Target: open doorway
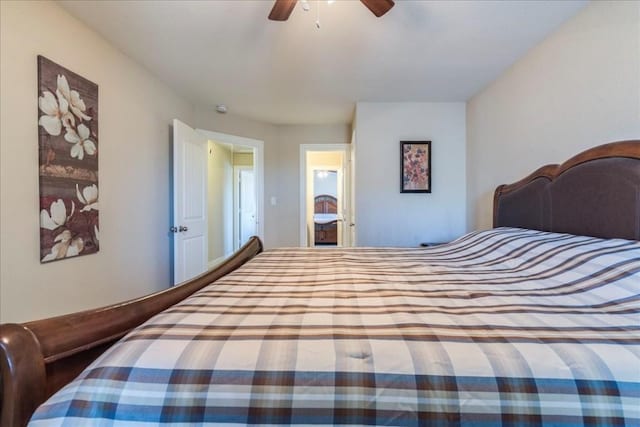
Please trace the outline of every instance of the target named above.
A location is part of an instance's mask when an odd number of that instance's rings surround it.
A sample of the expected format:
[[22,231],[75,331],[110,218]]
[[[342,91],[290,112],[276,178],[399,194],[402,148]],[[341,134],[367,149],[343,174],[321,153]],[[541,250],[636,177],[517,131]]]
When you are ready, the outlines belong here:
[[[172,274],[174,284],[183,282],[215,266],[232,254],[235,246],[244,243],[252,234],[264,239],[262,222],[264,181],[263,177],[264,153],[263,141],[199,129],[195,129],[174,118],[173,123],[171,194],[172,204],[170,234],[171,232]],[[243,213],[248,205],[252,205],[252,213],[240,216],[234,204],[234,195],[241,191],[245,194],[242,198]],[[235,166],[241,164],[244,170],[241,188],[234,183]],[[234,224],[242,219],[253,222],[243,226],[237,225],[238,230],[244,230],[244,234],[239,235]]]
[[208,268],[215,267],[243,245],[252,236],[256,235],[263,238],[263,231],[261,222],[263,197],[263,181],[262,177],[263,163],[263,145],[262,141],[225,134],[199,130],[208,140],[209,147],[208,166],[208,258]]
[[233,213],[234,217],[233,222],[233,241],[234,251],[237,250],[253,236],[257,234],[256,213],[257,197],[255,185],[255,169],[253,161],[254,157],[253,148],[244,146],[234,146],[233,169],[233,174],[234,178],[233,187]]
[[216,266],[244,244],[251,237],[258,234],[257,212],[258,198],[256,187],[255,149],[252,147],[209,140],[208,173],[208,264],[210,268]]
[[347,144],[302,144],[301,149],[301,161],[300,167],[301,173],[300,212],[300,245],[307,247],[325,247],[350,246],[349,234],[344,219],[348,217],[349,203],[347,179],[348,157],[349,150]]
[[313,187],[312,191],[314,204],[313,207],[313,232],[313,242],[315,246],[338,246],[339,241],[338,234],[338,169],[325,168],[319,169],[312,166],[313,180]]

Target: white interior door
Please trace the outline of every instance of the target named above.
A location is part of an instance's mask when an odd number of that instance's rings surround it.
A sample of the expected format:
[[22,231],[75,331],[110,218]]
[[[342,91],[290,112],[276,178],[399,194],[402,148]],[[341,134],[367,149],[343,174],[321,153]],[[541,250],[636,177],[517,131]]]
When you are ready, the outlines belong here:
[[193,129],[174,118],[173,125],[173,224],[172,229],[173,233],[174,273],[174,285],[189,279],[207,270],[208,247],[207,228],[207,140]]
[[250,239],[249,238],[257,234],[256,210],[255,174],[252,167],[237,167],[237,182],[235,187],[237,192],[237,229],[236,250]]

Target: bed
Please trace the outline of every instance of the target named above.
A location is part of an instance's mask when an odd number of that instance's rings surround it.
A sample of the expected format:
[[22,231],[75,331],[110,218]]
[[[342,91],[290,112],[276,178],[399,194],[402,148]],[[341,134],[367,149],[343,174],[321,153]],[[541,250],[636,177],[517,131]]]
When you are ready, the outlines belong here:
[[494,200],[494,229],[469,233],[448,244],[424,248],[333,248],[324,250],[283,248],[264,251],[255,237],[221,267],[173,289],[141,299],[97,310],[0,328],[0,369],[2,373],[2,426],[20,426],[79,425],[250,425],[639,425],[640,416],[640,141],[625,141],[592,148],[562,164],[543,167],[517,183],[496,188]]
[[337,198],[330,195],[322,194],[324,195],[319,195],[314,198],[314,241],[316,245],[337,245],[337,224],[338,220],[337,209]]

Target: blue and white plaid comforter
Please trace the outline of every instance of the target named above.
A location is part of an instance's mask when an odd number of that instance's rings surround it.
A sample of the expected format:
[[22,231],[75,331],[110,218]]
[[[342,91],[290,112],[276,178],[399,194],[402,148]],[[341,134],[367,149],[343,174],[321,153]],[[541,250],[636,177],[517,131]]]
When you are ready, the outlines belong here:
[[607,240],[510,228],[471,233],[447,245],[416,249],[351,248],[347,249],[274,249],[261,254],[244,266],[135,329],[38,409],[31,420],[31,426],[122,426],[235,424],[288,425],[487,425],[640,425],[640,242]]

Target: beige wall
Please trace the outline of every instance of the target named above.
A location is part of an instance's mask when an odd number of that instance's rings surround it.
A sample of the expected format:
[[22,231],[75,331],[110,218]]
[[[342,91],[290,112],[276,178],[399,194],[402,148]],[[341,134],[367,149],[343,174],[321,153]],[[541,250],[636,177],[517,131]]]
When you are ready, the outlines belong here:
[[[295,246],[299,244],[299,144],[350,143],[350,125],[274,125],[204,108],[196,108],[53,2],[0,2],[0,7],[0,234],[0,321],[20,321],[108,304],[164,288],[170,284],[169,186],[170,121],[175,117],[195,127],[262,140],[264,145],[264,226],[266,247]],[[506,71],[502,77],[467,102],[466,111],[463,103],[406,103],[358,104],[358,140],[357,199],[359,244],[413,245],[421,241],[447,240],[463,232],[465,228],[489,227],[491,215],[491,194],[496,185],[518,179],[541,164],[560,161],[582,149],[607,141],[640,137],[640,5],[636,2],[594,2]],[[97,83],[100,89],[100,193],[101,251],[97,254],[43,265],[39,264],[39,211],[38,207],[36,57],[39,53]],[[399,195],[398,144],[399,139],[433,139],[434,192],[429,195]]]
[[300,246],[300,240],[300,169],[300,144],[345,144],[350,142],[351,134],[351,129],[349,125],[291,125],[289,126],[278,126],[278,137],[277,152],[278,164],[275,173],[278,182],[279,232],[279,246]]
[[[419,103],[357,103],[356,116],[355,225],[357,246],[416,246],[422,242],[445,242],[458,237],[465,232],[466,195],[465,162],[465,103]],[[432,193],[400,193],[400,144],[402,140],[409,141],[432,140],[431,177]]]
[[214,261],[220,261],[233,252],[233,164],[235,156],[229,147],[209,140],[208,171],[208,234],[209,238],[208,253],[209,262]]
[[544,164],[561,162],[584,149],[607,142],[640,137],[640,2],[601,1],[590,4],[515,64],[490,86],[472,98],[467,104],[467,174],[468,208],[467,224],[470,229],[490,227],[492,222],[492,201],[493,191],[497,185],[516,181]]
[[253,166],[253,153],[234,153],[233,156],[233,165],[236,166]]
[[307,153],[307,162],[310,167],[327,167],[340,168],[342,164],[343,153],[338,151],[339,152],[327,151],[322,151],[318,152],[311,152]]
[[[0,10],[0,235],[0,321],[24,321],[102,305],[138,296],[167,287],[170,283],[169,184],[170,122],[174,117],[190,123],[194,113],[190,104],[53,2],[15,2],[1,1]],[[101,249],[99,253],[41,265],[39,261],[38,141],[37,114],[37,74],[36,57],[39,53],[99,85],[100,213]]]

